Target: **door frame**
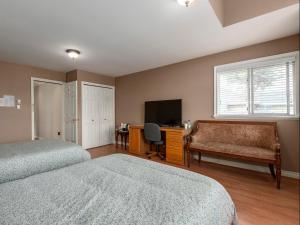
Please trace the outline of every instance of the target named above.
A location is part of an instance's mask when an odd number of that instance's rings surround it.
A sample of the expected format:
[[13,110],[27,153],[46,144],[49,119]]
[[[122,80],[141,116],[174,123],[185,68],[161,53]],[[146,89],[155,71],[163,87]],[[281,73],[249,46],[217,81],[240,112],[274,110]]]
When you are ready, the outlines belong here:
[[[88,86],[92,86],[105,88],[109,88],[113,90],[113,94],[114,104],[113,103],[114,110],[113,123],[115,127],[116,108],[115,99],[115,86],[107,85],[103,84],[95,83],[84,81],[82,81],[81,84],[81,140],[83,148],[85,148],[84,137],[83,139],[84,134],[83,133],[85,125],[84,124],[85,119],[84,116],[85,116],[83,112],[84,112],[83,105],[84,107],[84,85]],[[112,143],[114,140],[113,138]]]
[[[66,82],[62,81],[53,80],[36,77],[31,77],[31,132],[31,138],[33,141],[35,137],[34,133],[35,129],[34,114],[34,82],[41,82],[62,85],[64,89],[64,87]],[[62,135],[62,139],[65,140],[65,132],[64,115],[64,94],[62,97]]]

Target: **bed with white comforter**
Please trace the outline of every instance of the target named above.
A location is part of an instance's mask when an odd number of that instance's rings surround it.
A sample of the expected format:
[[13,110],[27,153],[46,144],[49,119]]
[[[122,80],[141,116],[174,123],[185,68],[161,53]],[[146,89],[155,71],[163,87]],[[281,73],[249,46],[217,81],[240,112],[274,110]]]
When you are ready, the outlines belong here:
[[7,225],[62,225],[66,224],[79,225],[90,225],[94,224],[105,225],[236,225],[237,221],[235,207],[229,195],[222,185],[212,179],[202,175],[188,171],[127,155],[118,154],[87,161],[70,166],[38,174],[26,178],[0,184],[0,225]]
[[0,144],[0,183],[11,181],[27,177],[36,174],[60,168],[88,160],[90,158],[90,154],[80,146],[75,144],[66,142],[59,140],[43,139],[45,140],[41,140],[22,142],[13,143],[7,144]]

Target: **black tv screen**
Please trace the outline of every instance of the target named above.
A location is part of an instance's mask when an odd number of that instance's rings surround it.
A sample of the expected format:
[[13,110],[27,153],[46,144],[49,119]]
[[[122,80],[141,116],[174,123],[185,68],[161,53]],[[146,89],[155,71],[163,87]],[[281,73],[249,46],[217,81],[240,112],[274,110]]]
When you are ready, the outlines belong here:
[[145,123],[156,123],[161,126],[181,126],[182,122],[182,101],[181,99],[177,99],[175,100],[153,101],[149,101],[145,102]]

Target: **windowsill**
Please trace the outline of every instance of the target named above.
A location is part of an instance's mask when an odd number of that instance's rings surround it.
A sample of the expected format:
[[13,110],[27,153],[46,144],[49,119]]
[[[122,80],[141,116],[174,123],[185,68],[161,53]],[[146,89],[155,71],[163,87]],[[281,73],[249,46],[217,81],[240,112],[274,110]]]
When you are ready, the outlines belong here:
[[237,120],[299,120],[300,118],[299,116],[267,116],[269,115],[263,116],[260,115],[256,116],[241,116],[235,115],[229,116],[213,115],[212,117],[215,119],[220,119]]

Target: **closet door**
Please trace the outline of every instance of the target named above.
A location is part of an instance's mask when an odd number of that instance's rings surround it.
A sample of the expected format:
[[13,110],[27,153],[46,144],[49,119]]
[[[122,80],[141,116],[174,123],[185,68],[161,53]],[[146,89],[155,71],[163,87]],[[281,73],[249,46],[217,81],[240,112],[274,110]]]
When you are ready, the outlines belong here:
[[103,88],[101,87],[96,87],[97,89],[97,97],[98,95],[97,102],[97,115],[98,113],[97,120],[98,118],[97,125],[97,146],[101,146],[104,145],[104,134],[103,125],[103,114],[105,106],[104,103],[103,99],[104,97]]
[[88,134],[88,130],[89,132],[91,125],[92,127],[91,121],[92,123],[91,119],[90,114],[91,116],[91,109],[92,108],[88,107],[90,103],[90,91],[89,86],[83,85],[82,86],[82,144],[83,148],[87,149],[90,148],[91,144],[91,138]]
[[109,144],[110,144],[114,143],[115,139],[115,92],[112,88],[108,90],[108,95],[109,103],[108,105],[109,111],[107,116],[109,124],[109,135],[108,140],[109,138]]
[[112,88],[103,87],[99,86],[83,85],[82,92],[82,123],[82,144],[85,149],[92,148],[113,143],[114,137],[114,123],[115,118],[114,105],[114,89]]
[[84,85],[83,84],[82,93],[82,143],[84,148],[86,149],[96,147],[98,146],[98,141],[97,137],[99,136],[99,130],[98,126],[99,120],[97,120],[98,101],[97,88],[92,86]]
[[113,143],[114,131],[114,119],[115,115],[114,108],[114,90],[111,88],[102,88],[103,96],[103,111],[102,116],[103,126],[101,127],[102,131],[102,136],[103,140],[102,144],[105,145],[107,145]]
[[90,103],[88,106],[89,109],[90,107],[90,115],[91,125],[89,130],[88,131],[88,135],[90,136],[91,140],[91,148],[93,148],[99,146],[99,142],[98,138],[99,134],[99,120],[98,115],[99,117],[98,110],[99,106],[98,99],[98,92],[97,87],[91,86],[89,88],[91,92],[90,99]]

